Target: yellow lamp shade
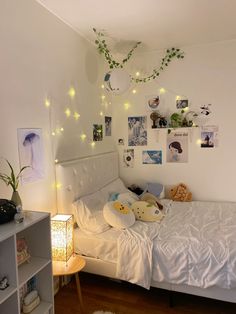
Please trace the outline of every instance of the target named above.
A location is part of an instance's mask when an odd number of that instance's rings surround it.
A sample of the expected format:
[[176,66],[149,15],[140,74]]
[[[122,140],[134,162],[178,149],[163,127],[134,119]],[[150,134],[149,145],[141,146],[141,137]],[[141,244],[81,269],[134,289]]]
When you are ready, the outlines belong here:
[[66,215],[58,214],[51,218],[51,229],[52,251],[52,257],[54,261],[63,261],[67,262],[73,253],[73,219],[72,215]]

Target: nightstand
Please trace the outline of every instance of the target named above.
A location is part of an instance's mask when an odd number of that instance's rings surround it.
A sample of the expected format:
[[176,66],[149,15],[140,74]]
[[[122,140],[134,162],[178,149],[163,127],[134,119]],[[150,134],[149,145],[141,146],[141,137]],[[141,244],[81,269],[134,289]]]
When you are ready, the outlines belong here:
[[79,275],[78,273],[85,267],[86,261],[80,256],[74,255],[68,260],[67,264],[66,262],[57,261],[53,261],[53,276],[60,276],[75,275],[77,290],[79,300],[82,311],[83,313],[84,311],[82,297],[80,284]]

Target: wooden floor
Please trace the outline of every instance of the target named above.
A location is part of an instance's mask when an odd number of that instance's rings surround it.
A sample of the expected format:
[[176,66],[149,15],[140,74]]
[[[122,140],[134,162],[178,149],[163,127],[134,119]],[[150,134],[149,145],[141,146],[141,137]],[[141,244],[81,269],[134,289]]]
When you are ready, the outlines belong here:
[[[128,283],[118,282],[98,276],[84,273],[80,273],[80,278],[83,300],[86,311],[84,314],[91,314],[97,310],[111,311],[117,314],[187,314],[236,314],[236,304],[228,303],[199,297],[178,293],[174,293],[174,307],[169,307],[169,292],[161,289],[153,288],[149,290]],[[75,281],[73,279],[72,282],[62,288],[55,297],[55,314],[74,314],[81,313],[78,299]]]

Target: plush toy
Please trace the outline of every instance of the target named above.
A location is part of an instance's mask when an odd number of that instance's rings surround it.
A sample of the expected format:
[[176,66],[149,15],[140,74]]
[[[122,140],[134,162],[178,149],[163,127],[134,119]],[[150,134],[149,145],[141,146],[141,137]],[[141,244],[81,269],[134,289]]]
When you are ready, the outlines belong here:
[[192,194],[189,190],[185,184],[181,183],[180,184],[171,188],[170,193],[170,198],[175,201],[179,201],[184,202],[192,201]]
[[163,205],[160,202],[158,198],[154,195],[150,193],[145,193],[141,196],[140,200],[143,201],[145,201],[149,203],[150,204],[152,204],[157,207],[161,210],[163,209]]
[[132,210],[137,220],[148,221],[160,221],[163,217],[164,216],[161,212],[156,206],[145,201],[138,201],[134,203],[133,203],[131,207]]

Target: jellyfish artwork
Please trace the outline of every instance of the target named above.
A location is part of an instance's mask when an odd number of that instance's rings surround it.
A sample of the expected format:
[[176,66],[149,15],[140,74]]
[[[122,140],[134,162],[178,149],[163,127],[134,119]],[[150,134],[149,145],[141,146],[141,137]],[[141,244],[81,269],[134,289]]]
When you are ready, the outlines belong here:
[[35,162],[34,150],[33,146],[35,142],[37,142],[39,140],[40,136],[34,133],[30,133],[26,135],[23,142],[23,146],[29,146],[30,148],[30,164],[33,169],[34,169],[34,160]]

